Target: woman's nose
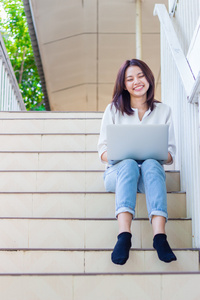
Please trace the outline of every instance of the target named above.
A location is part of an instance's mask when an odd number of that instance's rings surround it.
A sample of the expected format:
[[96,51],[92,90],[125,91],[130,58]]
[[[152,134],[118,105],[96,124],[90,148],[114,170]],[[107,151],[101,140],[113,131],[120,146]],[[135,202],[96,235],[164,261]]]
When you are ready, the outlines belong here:
[[140,79],[137,77],[135,77],[133,83],[136,84],[140,82]]

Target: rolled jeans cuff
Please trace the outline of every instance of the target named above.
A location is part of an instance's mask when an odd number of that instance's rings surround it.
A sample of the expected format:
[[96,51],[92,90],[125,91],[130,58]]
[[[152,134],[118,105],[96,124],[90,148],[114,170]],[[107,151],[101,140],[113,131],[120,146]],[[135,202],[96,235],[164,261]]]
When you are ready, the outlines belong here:
[[168,219],[168,213],[167,213],[163,211],[158,210],[154,210],[154,212],[153,210],[149,216],[150,223],[152,223],[152,217],[155,216],[161,216],[165,217],[167,223]]
[[132,214],[133,217],[131,218],[134,219],[135,217],[135,211],[128,207],[121,207],[115,212],[115,216],[117,219],[118,214],[126,212],[130,212],[128,213]]

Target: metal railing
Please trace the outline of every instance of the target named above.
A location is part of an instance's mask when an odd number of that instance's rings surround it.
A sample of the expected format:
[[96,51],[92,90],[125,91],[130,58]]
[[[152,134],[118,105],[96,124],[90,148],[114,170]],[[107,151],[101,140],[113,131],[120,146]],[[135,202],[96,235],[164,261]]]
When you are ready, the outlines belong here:
[[14,72],[7,53],[1,34],[0,35],[0,111],[22,111],[26,110],[18,85]]

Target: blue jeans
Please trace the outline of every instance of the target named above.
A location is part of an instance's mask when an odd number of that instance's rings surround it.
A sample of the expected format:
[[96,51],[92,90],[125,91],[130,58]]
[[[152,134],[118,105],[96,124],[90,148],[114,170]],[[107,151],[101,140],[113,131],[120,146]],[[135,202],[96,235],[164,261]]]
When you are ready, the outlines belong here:
[[153,159],[147,159],[140,165],[134,160],[130,159],[126,159],[110,167],[105,171],[104,176],[104,181],[105,187],[107,192],[115,192],[116,208],[116,218],[119,213],[126,212],[131,213],[135,218],[135,212],[136,198],[137,192],[146,194],[146,199],[148,214],[151,223],[152,216],[157,215],[165,217],[167,222],[168,215],[167,210],[167,197],[165,177],[165,172],[161,164],[157,161]]

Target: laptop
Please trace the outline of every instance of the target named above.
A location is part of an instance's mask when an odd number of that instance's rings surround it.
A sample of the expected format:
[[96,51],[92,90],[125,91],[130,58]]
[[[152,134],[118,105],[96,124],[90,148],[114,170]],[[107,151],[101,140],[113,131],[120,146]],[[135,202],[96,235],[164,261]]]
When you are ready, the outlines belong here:
[[141,162],[147,159],[155,159],[163,163],[167,160],[168,156],[168,125],[164,124],[148,125],[112,125],[107,125],[107,151],[108,159],[109,163],[113,164],[119,161],[130,158],[135,160]]

